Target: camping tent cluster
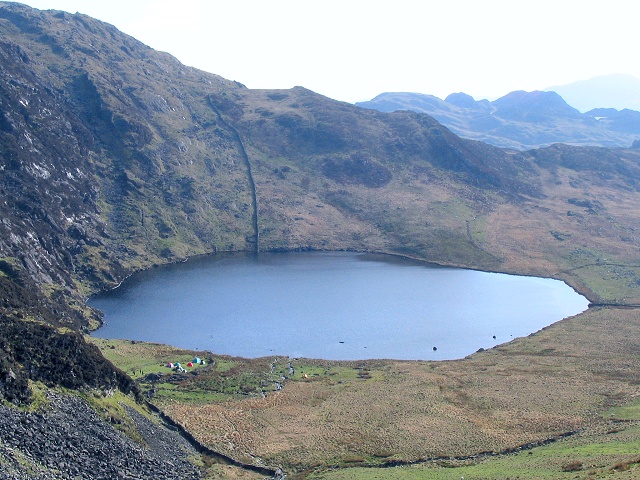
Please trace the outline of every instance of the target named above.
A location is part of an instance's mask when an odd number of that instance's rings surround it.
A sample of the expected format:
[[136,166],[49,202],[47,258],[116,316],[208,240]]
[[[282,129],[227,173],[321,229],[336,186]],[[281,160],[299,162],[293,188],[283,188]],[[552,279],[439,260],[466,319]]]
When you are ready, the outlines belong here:
[[[180,373],[186,373],[186,371],[184,367],[179,362],[173,363],[174,362],[170,362],[166,364],[166,367]],[[188,367],[192,367],[195,365],[205,365],[205,361],[197,357],[195,357],[192,361],[188,362],[186,366]]]

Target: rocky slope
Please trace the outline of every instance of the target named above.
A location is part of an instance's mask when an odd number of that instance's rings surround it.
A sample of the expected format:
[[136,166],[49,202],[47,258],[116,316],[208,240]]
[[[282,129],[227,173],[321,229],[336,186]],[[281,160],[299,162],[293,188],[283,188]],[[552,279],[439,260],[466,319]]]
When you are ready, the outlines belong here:
[[116,285],[131,272],[195,255],[226,250],[344,249],[382,251],[452,265],[563,278],[598,303],[640,304],[637,246],[640,221],[640,151],[632,149],[579,148],[560,145],[520,153],[461,138],[429,116],[413,112],[383,113],[333,101],[300,87],[284,91],[251,90],[221,77],[183,66],[171,56],[154,51],[108,25],[85,16],[52,11],[43,12],[13,3],[0,2],[0,377],[0,392],[4,399],[18,404],[29,403],[29,381],[40,381],[51,387],[136,390],[129,379],[107,362],[76,333],[98,326],[100,317],[84,305],[89,293]]
[[50,394],[48,411],[42,412],[22,412],[15,409],[0,406],[0,471],[3,479],[20,480],[71,479],[152,478],[160,480],[167,479],[200,479],[200,470],[185,459],[189,456],[196,456],[197,452],[188,442],[140,414],[131,413],[144,445],[133,441],[99,418],[88,404],[76,396]]
[[523,150],[561,143],[576,145],[612,147],[629,147],[640,135],[640,112],[626,109],[620,111],[613,108],[597,109],[582,113],[570,106],[556,92],[528,91],[514,91],[494,101],[482,100],[478,101],[463,93],[454,93],[442,100],[431,95],[397,92],[382,93],[372,100],[355,104],[362,107],[387,112],[406,110],[429,114],[460,136],[485,142],[502,147]]

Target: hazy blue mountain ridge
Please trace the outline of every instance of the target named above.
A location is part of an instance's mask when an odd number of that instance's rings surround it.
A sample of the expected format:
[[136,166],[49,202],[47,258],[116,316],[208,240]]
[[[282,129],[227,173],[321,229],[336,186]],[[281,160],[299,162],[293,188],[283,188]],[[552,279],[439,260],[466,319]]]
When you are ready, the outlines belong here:
[[548,87],[543,90],[557,92],[571,105],[582,112],[586,112],[598,108],[614,108],[618,110],[630,109],[635,110],[640,110],[640,79],[628,74],[613,74],[594,77],[589,79],[576,81],[568,84]]
[[454,93],[442,100],[432,95],[398,92],[384,93],[367,102],[357,102],[358,106],[389,112],[407,110],[429,114],[460,136],[489,143],[501,147],[523,150],[559,143],[575,145],[615,147],[630,147],[640,136],[640,112],[629,110],[604,109],[583,113],[571,106],[556,92],[532,91],[534,92],[515,91],[491,102],[485,99],[477,101],[465,93]]

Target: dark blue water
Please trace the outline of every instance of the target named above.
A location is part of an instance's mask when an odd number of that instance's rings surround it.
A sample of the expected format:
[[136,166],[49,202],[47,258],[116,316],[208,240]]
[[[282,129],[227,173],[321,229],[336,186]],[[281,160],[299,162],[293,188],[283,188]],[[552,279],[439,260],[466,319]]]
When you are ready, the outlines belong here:
[[561,281],[440,267],[384,255],[315,252],[248,255],[243,254],[201,257],[181,264],[152,269],[133,276],[117,289],[91,298],[88,304],[105,312],[105,325],[93,334],[102,338],[122,338],[163,343],[179,347],[254,358],[273,355],[346,360],[374,358],[410,359],[454,359],[534,332],[565,317],[584,311],[589,302]]

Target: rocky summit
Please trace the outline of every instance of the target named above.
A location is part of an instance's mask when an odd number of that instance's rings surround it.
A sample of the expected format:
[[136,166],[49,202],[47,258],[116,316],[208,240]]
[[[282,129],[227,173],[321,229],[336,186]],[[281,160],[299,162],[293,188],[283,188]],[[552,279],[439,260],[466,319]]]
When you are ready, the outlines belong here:
[[[54,395],[47,398],[50,414],[25,413],[34,402],[33,384],[82,392],[119,392],[141,402],[135,382],[103,358],[81,335],[100,325],[101,317],[84,303],[91,293],[114,287],[133,272],[203,254],[227,251],[344,250],[384,252],[451,266],[561,278],[603,308],[640,305],[640,271],[637,248],[640,232],[640,149],[557,145],[522,152],[461,138],[429,115],[406,111],[386,113],[331,100],[302,87],[285,90],[252,90],[216,75],[185,66],[166,53],[157,52],[105,23],[80,14],[37,10],[16,3],[0,1],[0,395],[3,400],[1,470],[22,479],[24,458],[40,478],[50,478],[56,472],[82,476],[91,468],[96,478],[172,478],[168,472],[178,468],[182,479],[195,475],[185,463],[161,461],[119,438],[81,403]],[[78,420],[102,431],[71,434],[69,402],[76,407]],[[53,437],[65,438],[68,455],[50,463],[57,445]],[[450,102],[481,110],[487,108],[459,95]],[[512,108],[510,115],[521,119],[524,113]],[[119,458],[103,463],[103,455]],[[568,111],[555,99],[556,109]]]

